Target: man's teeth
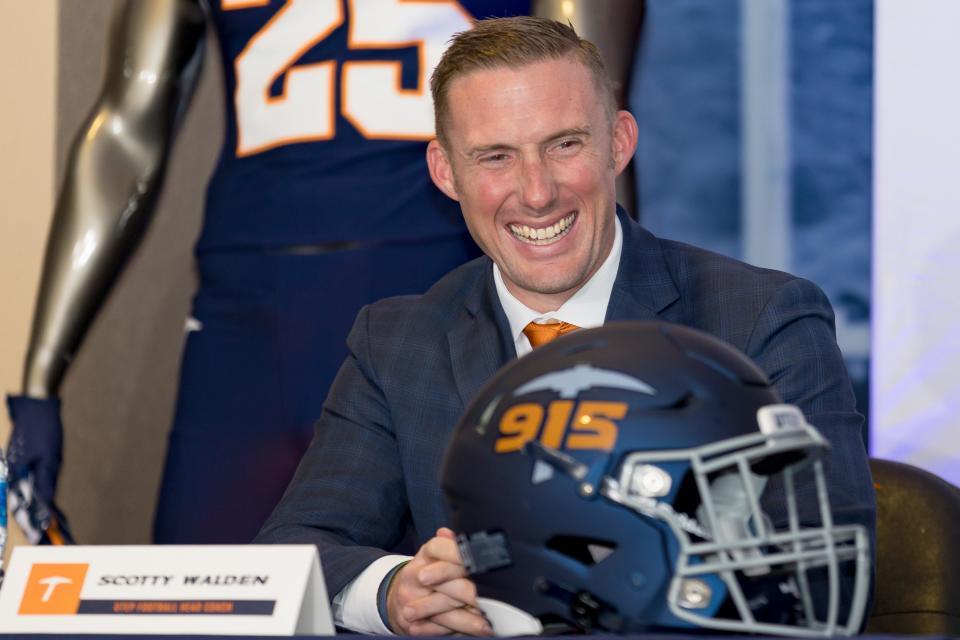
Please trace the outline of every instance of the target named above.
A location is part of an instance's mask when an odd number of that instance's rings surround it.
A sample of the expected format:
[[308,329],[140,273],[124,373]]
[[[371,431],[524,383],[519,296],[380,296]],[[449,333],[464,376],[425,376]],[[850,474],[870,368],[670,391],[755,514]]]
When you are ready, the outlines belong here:
[[563,236],[570,227],[576,217],[576,213],[572,213],[559,221],[553,225],[543,228],[534,228],[524,225],[517,225],[513,224],[509,225],[510,229],[514,236],[525,242],[536,245],[549,244],[554,241]]

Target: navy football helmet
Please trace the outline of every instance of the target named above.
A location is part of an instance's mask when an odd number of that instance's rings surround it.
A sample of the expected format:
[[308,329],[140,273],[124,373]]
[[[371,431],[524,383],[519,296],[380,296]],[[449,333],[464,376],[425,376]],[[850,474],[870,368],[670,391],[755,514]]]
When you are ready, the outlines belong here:
[[[479,393],[462,418],[446,452],[441,474],[451,525],[457,533],[463,560],[498,634],[530,634],[556,623],[579,630],[621,633],[660,629],[689,630],[698,627],[728,631],[813,636],[858,633],[865,609],[870,575],[869,542],[862,525],[834,525],[820,459],[829,445],[795,406],[783,404],[763,373],[745,356],[713,337],[685,327],[655,322],[630,322],[571,333],[504,367]],[[497,624],[503,610],[512,613],[519,626]]]

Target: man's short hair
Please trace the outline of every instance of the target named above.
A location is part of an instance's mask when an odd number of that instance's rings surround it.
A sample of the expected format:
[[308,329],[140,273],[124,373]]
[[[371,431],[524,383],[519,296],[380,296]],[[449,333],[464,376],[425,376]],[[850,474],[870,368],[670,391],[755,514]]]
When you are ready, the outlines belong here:
[[448,115],[448,93],[452,80],[478,70],[489,70],[499,68],[515,68],[547,60],[558,60],[573,54],[589,70],[599,95],[603,101],[611,122],[616,108],[616,100],[613,86],[599,50],[593,43],[580,37],[572,26],[548,19],[526,16],[504,18],[492,18],[478,21],[473,29],[456,34],[431,76],[431,89],[434,105],[436,134],[440,142],[446,146],[445,125]]

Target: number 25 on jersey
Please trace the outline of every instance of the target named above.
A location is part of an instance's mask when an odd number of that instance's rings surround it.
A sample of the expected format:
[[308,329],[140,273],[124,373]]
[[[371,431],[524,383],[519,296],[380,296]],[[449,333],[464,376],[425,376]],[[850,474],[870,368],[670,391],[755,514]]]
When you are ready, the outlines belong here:
[[[288,0],[250,40],[235,61],[237,85],[234,97],[238,123],[237,157],[247,156],[290,143],[331,139],[335,134],[336,111],[335,98],[336,60],[297,64],[301,57],[345,22],[345,8],[349,8],[348,46],[351,50],[374,49],[384,50],[416,47],[419,55],[419,75],[416,89],[402,88],[400,61],[347,61],[342,63],[339,112],[369,139],[426,140],[433,136],[433,109],[427,81],[452,34],[472,27],[472,18],[456,0]],[[269,0],[221,0],[223,10],[237,10],[269,4]],[[270,89],[282,77],[280,95],[271,95]]]

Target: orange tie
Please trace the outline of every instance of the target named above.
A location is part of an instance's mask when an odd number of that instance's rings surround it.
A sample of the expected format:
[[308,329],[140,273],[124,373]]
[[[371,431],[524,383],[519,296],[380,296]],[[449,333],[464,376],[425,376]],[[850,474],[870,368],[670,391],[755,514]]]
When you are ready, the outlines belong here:
[[546,324],[539,324],[531,321],[523,330],[530,343],[532,348],[536,348],[553,340],[566,333],[580,329],[578,326],[565,322],[558,322]]

